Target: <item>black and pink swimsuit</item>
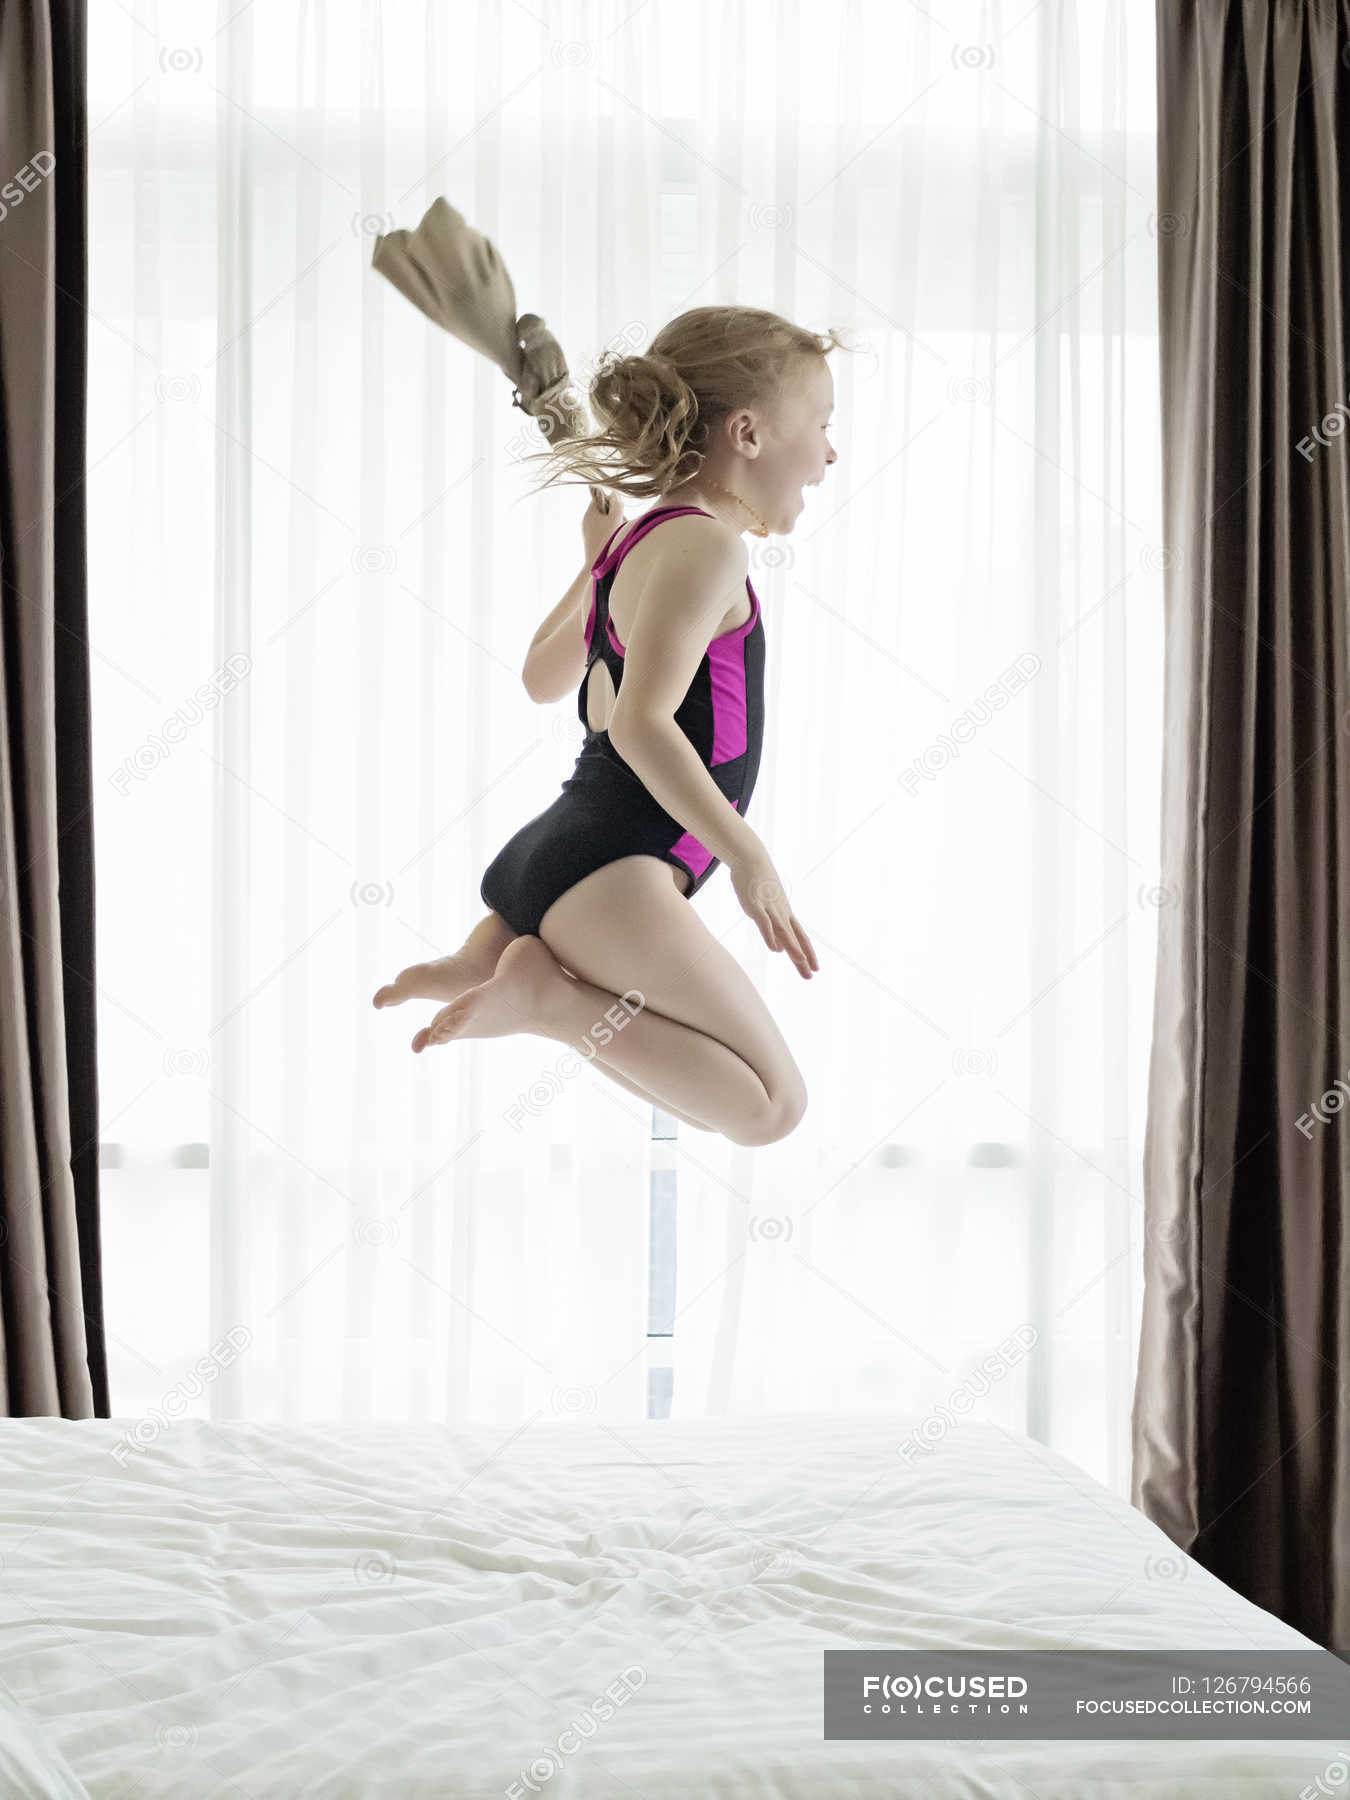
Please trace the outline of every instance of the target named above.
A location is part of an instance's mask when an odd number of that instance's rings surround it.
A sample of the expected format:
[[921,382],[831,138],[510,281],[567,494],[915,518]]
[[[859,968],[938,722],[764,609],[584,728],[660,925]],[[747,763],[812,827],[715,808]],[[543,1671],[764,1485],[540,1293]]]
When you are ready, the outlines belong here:
[[[586,626],[587,665],[578,694],[578,714],[587,733],[574,768],[554,803],[513,836],[485,871],[480,896],[518,935],[536,935],[545,912],[562,893],[598,868],[626,856],[647,853],[689,872],[691,899],[719,865],[708,849],[657,803],[610,742],[607,730],[591,731],[586,710],[587,687],[595,661],[604,660],[617,695],[622,680],[624,651],[608,612],[614,574],[633,545],[663,519],[705,510],[687,505],[655,508],[630,525],[616,551],[613,535],[592,567],[593,599]],[[752,613],[744,625],[712,640],[674,717],[727,799],[744,815],[757,779],[763,735],[764,635],[759,598],[747,578]]]

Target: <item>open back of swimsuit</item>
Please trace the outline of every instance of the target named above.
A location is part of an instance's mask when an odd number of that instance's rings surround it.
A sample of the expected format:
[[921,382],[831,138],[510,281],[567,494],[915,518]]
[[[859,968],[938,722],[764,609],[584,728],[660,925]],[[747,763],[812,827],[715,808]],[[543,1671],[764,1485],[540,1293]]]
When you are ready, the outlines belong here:
[[[658,507],[617,529],[592,567],[593,601],[586,627],[587,667],[578,694],[578,714],[587,733],[574,768],[555,801],[509,840],[482,876],[481,897],[519,935],[535,935],[552,902],[587,875],[619,858],[646,853],[686,871],[692,879],[686,897],[692,898],[719,865],[706,847],[658,804],[610,742],[607,730],[592,730],[587,714],[588,685],[595,662],[604,660],[617,695],[622,680],[624,651],[609,617],[609,597],[615,574],[632,545],[666,518],[705,510],[689,506]],[[712,639],[675,717],[724,795],[744,815],[757,779],[763,732],[764,636],[759,599],[747,578],[752,610],[745,625]],[[620,531],[627,533],[616,551],[613,544]]]

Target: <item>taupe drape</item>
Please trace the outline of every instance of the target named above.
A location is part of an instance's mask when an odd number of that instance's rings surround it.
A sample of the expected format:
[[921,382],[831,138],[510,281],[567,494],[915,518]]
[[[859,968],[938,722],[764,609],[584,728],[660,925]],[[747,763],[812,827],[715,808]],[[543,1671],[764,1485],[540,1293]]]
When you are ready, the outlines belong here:
[[1340,1655],[1350,1652],[1350,681],[1347,660],[1350,560],[1350,374],[1346,347],[1350,230],[1350,0],[1159,0],[1157,12],[1160,316],[1167,627],[1162,875],[1172,900],[1162,913],[1146,1142],[1146,1287],[1134,1429],[1134,1500],[1181,1546],[1235,1588]]
[[4,0],[0,7],[0,541],[3,612],[0,663],[0,1408],[7,1415],[108,1416],[99,1239],[92,800],[84,500],[86,355],[85,0]]

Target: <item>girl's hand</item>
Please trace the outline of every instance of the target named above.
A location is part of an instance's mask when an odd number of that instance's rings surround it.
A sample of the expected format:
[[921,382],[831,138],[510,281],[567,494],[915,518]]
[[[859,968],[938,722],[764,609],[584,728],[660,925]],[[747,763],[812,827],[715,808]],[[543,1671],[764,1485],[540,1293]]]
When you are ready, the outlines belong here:
[[785,950],[803,978],[808,979],[820,967],[809,938],[790,908],[785,889],[767,852],[761,847],[728,868],[738,901],[748,916],[757,924],[770,950]]
[[625,520],[620,496],[612,491],[606,494],[611,508],[608,512],[601,512],[592,493],[582,524],[582,530],[588,566],[593,564],[598,558],[605,545]]

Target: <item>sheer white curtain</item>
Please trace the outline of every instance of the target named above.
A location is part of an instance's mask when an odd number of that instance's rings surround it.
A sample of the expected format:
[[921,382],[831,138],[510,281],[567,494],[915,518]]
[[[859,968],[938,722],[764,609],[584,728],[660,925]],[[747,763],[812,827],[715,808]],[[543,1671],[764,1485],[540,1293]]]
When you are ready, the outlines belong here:
[[[1158,493],[1152,19],[1118,0],[1030,7],[777,4],[446,9],[431,3],[241,7],[91,9],[91,566],[96,662],[107,1270],[115,1410],[279,1418],[534,1419],[540,1412],[673,1413],[816,1409],[918,1411],[931,1438],[972,1411],[1047,1442],[1125,1492],[1142,1226],[1140,1167],[1155,933],[1163,566]],[[524,309],[544,313],[581,379],[606,344],[640,345],[673,313],[713,301],[765,305],[860,346],[833,356],[839,460],[788,540],[749,541],[768,635],[768,737],[751,819],[776,859],[823,963],[809,985],[763,946],[721,874],[697,904],[767,995],[806,1073],[812,1103],[790,1139],[753,1152],[680,1128],[540,1038],[408,1051],[429,1004],[375,1014],[369,996],[405,962],[453,948],[480,914],[479,875],[506,836],[554,797],[579,742],[573,704],[534,708],[517,678],[526,642],[580,564],[581,489],[532,498],[520,455],[540,442],[496,371],[432,327],[368,267],[374,232],[413,223],[440,193],[500,246]]]

